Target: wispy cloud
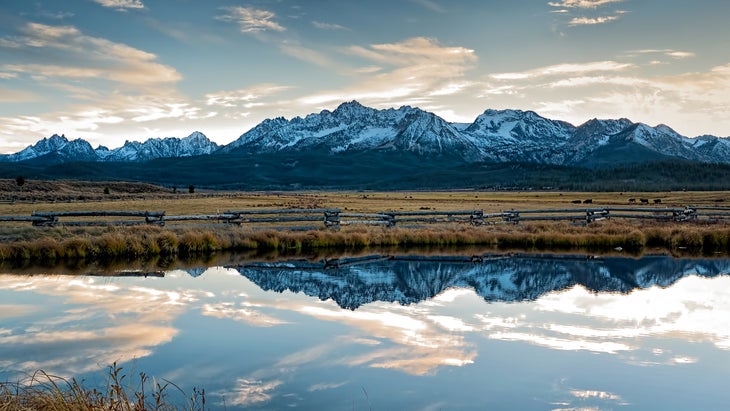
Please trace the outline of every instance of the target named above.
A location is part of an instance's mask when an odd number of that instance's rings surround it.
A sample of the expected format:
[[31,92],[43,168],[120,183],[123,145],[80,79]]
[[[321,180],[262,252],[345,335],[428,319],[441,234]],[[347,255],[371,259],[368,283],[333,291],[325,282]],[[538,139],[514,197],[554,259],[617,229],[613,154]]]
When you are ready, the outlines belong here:
[[130,9],[141,9],[145,7],[141,0],[91,0],[105,7],[112,8],[122,11]]
[[609,16],[602,16],[593,18],[585,17],[578,17],[571,19],[568,25],[573,27],[577,26],[596,25],[603,24],[615,21],[619,19],[621,15],[613,15]]
[[430,102],[429,96],[454,94],[462,91],[467,83],[463,79],[465,72],[478,60],[474,50],[456,46],[449,47],[440,45],[435,39],[418,37],[395,43],[384,43],[367,46],[352,46],[344,50],[345,53],[366,61],[364,68],[355,71],[355,75],[362,79],[359,83],[337,90],[331,90],[304,97],[300,101],[305,104],[322,104],[342,101],[354,98],[376,106],[398,103],[419,104]]
[[63,11],[53,12],[46,10],[42,10],[37,13],[39,17],[48,19],[59,20],[63,20],[75,16],[76,13]]
[[[555,8],[552,12],[571,17],[567,24],[569,27],[601,25],[619,20],[628,11],[622,10],[616,10],[612,13],[602,12],[596,10],[613,3],[620,3],[626,0],[563,0],[558,2],[549,2],[548,5]],[[581,14],[587,13],[592,13],[592,16],[580,15],[575,15],[574,10],[579,10]]]
[[37,101],[41,100],[40,96],[34,94],[26,91],[20,90],[14,90],[4,89],[0,88],[0,103],[21,103],[28,102]]
[[241,32],[246,33],[256,33],[268,31],[274,31],[281,32],[287,30],[275,21],[276,13],[266,10],[258,9],[251,7],[225,7],[227,13],[217,17],[218,20],[235,23],[239,25]]
[[248,88],[229,91],[222,91],[211,93],[205,95],[206,104],[230,108],[238,107],[249,108],[262,105],[261,99],[280,93],[290,88],[290,87],[274,84],[267,83]]
[[558,2],[550,2],[547,4],[553,7],[564,8],[573,8],[590,9],[594,9],[607,4],[616,3],[620,3],[626,0],[563,0]]
[[334,31],[339,30],[348,30],[347,28],[341,25],[316,21],[312,21],[312,25],[317,28],[323,30],[330,30]]
[[629,52],[630,55],[641,54],[661,54],[671,58],[680,59],[690,58],[696,56],[695,52],[681,51],[670,49],[643,49],[641,50],[634,50]]
[[175,83],[183,77],[172,67],[157,63],[157,55],[102,38],[85,35],[73,26],[54,26],[36,23],[28,23],[22,30],[24,36],[13,39],[18,43],[27,47],[43,49],[49,52],[62,52],[63,56],[52,64],[47,64],[43,58],[38,58],[36,62],[31,62],[26,58],[24,64],[7,64],[2,67],[5,72],[35,76],[78,79],[91,78],[103,79],[126,85],[139,86],[157,85],[161,83]]
[[627,70],[634,67],[634,64],[615,62],[617,61],[598,61],[600,62],[578,63],[568,63],[548,66],[520,72],[495,73],[490,76],[494,79],[501,80],[521,80],[537,78],[538,77],[571,75],[594,72],[611,72]]

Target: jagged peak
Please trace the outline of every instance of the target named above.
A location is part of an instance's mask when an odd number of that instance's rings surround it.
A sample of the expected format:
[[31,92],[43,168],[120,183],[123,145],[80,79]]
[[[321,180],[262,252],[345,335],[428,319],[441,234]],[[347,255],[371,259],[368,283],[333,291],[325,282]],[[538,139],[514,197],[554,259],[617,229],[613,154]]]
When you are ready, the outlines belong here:
[[198,139],[209,140],[207,136],[201,132],[199,131],[195,131],[186,137],[182,139],[186,139],[189,140]]
[[281,116],[279,116],[274,118],[268,119],[266,119],[262,122],[259,124],[278,124],[285,123],[288,121],[285,117]]
[[343,110],[347,109],[360,108],[367,108],[356,100],[352,100],[350,101],[341,103],[335,110],[335,111],[343,109]]
[[361,113],[370,112],[374,110],[374,109],[365,106],[361,104],[355,100],[351,100],[353,101],[343,103],[338,106],[333,112],[334,115],[342,115],[344,114],[353,115]]

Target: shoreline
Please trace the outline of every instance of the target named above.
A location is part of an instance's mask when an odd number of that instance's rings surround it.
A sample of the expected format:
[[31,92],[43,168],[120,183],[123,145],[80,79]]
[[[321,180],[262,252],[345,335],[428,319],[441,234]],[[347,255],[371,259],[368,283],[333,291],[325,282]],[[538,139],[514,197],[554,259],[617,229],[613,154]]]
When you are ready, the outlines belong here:
[[620,253],[635,256],[648,252],[663,252],[673,255],[708,256],[721,256],[730,254],[730,226],[723,224],[703,224],[687,223],[675,224],[647,223],[641,224],[612,221],[605,221],[586,226],[575,226],[564,223],[540,223],[475,227],[460,225],[449,225],[441,227],[413,228],[347,227],[337,231],[322,229],[306,231],[256,230],[234,226],[165,228],[154,226],[112,227],[77,229],[62,228],[2,230],[3,241],[0,245],[0,261],[8,263],[32,263],[44,265],[78,261],[88,262],[121,260],[180,259],[200,258],[217,253],[274,253],[284,255],[360,252],[385,248],[404,251],[421,248],[445,248],[454,249],[476,247],[486,251],[504,252],[512,250],[550,252]]

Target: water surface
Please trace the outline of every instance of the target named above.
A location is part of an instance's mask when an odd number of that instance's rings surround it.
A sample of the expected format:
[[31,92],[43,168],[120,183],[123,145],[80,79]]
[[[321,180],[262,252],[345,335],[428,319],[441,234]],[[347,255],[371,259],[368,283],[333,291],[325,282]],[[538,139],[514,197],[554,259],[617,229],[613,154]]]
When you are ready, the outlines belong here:
[[380,260],[326,269],[310,262],[263,263],[168,271],[140,277],[129,271],[123,276],[83,276],[7,273],[0,276],[0,379],[13,380],[39,369],[58,375],[83,377],[88,385],[104,382],[103,368],[116,361],[131,375],[142,372],[172,381],[187,391],[203,387],[211,409],[320,409],[507,410],[628,409],[726,410],[730,397],[726,388],[730,367],[730,259],[676,259],[665,256],[634,258],[518,255],[489,258],[479,262],[400,261]]

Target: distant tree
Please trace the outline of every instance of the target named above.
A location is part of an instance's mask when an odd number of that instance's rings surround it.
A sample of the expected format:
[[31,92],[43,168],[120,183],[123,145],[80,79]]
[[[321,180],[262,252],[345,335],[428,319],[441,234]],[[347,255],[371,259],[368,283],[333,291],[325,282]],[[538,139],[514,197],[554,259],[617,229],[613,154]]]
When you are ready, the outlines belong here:
[[24,177],[23,176],[19,176],[15,179],[18,187],[22,187],[25,183],[26,181]]
[[188,188],[189,193],[191,194],[195,192],[195,188],[194,185],[190,184]]
[[105,195],[109,195],[110,194],[110,190],[109,187],[105,187],[103,191]]

